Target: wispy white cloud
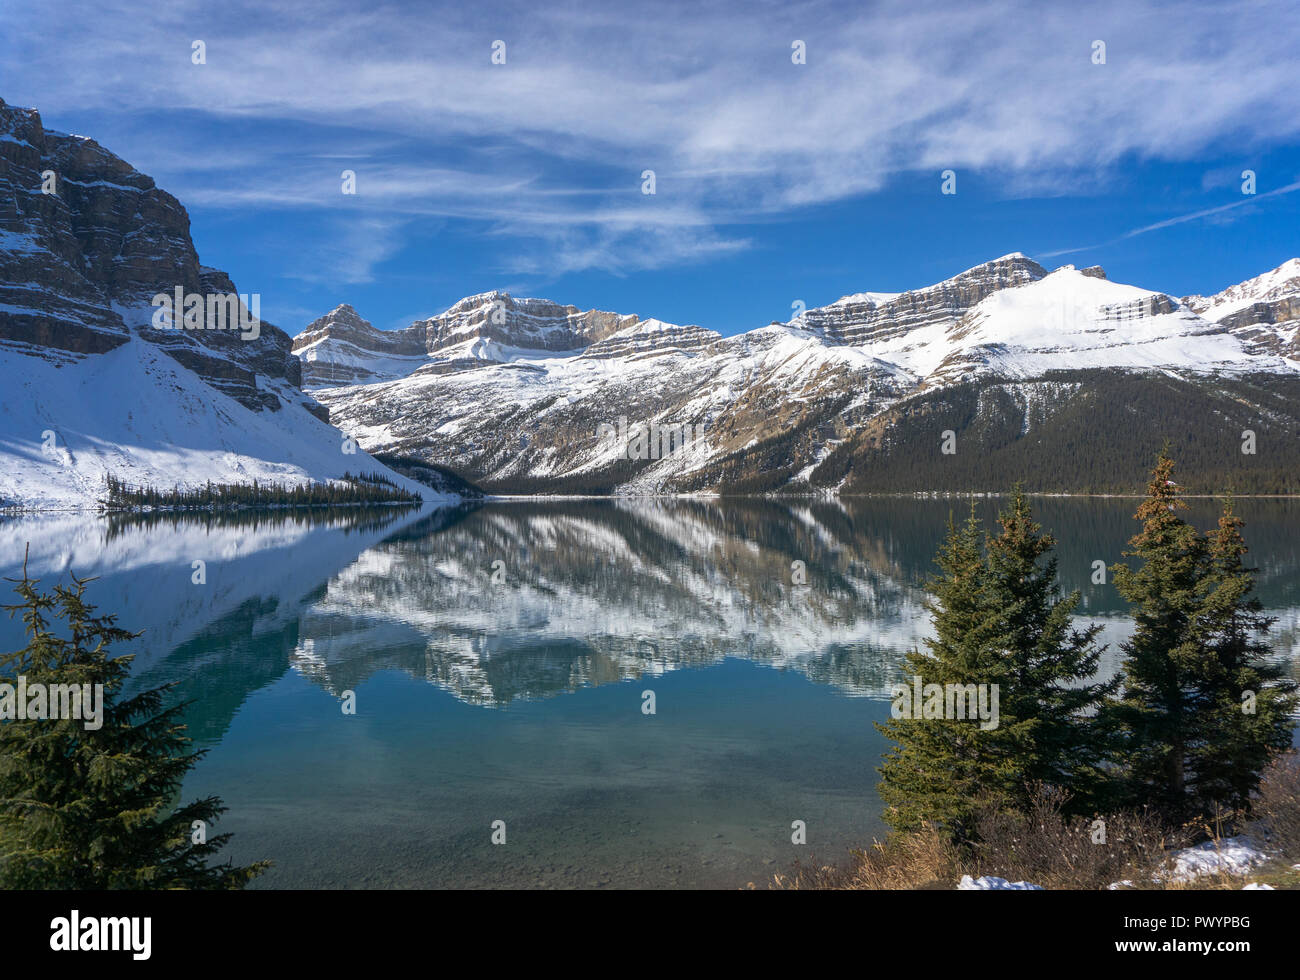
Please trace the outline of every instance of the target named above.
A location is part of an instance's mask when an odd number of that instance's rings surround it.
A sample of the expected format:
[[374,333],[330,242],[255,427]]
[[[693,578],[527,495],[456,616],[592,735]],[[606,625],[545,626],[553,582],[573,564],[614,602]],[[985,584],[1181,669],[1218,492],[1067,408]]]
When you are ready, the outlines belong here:
[[1237,209],[1253,209],[1263,200],[1300,191],[1300,179],[1273,190],[1243,197],[1238,201],[1210,208],[1201,209],[1132,229],[1109,241],[1095,245],[1083,246],[1038,253],[1038,258],[1050,258],[1092,250],[1145,234],[1193,221],[1204,220],[1216,223],[1225,223]]
[[1238,201],[1177,216],[1131,230],[1120,237],[1125,239],[1184,223],[1208,218],[1257,204],[1258,201],[1294,192],[1300,189],[1300,179],[1277,189],[1259,194],[1244,196]]
[[[989,7],[965,3],[889,2],[871,5],[772,2],[715,8],[683,2],[644,8],[631,30],[628,8],[507,2],[473,6],[315,3],[213,5],[190,0],[145,9],[127,3],[51,0],[38,17],[14,4],[0,12],[0,25],[19,90],[3,94],[55,114],[66,108],[218,122],[230,138],[198,149],[159,139],[156,158],[132,161],[176,172],[186,199],[209,207],[338,208],[338,169],[357,169],[360,194],[348,205],[372,210],[372,225],[356,233],[371,246],[354,276],[398,246],[405,215],[479,219],[528,240],[519,269],[646,268],[746,247],[731,226],[886,188],[902,174],[974,169],[1004,183],[1006,195],[1070,193],[1104,184],[1111,169],[1134,159],[1188,160],[1223,147],[1264,148],[1300,135],[1300,87],[1294,83],[1300,25],[1277,7],[1244,0],[1141,4],[1125,0],[1055,8],[1028,0]],[[649,167],[659,179],[654,199],[638,196],[639,173]],[[284,127],[280,141],[241,138],[257,126]],[[189,62],[193,39],[207,42],[207,65]],[[790,63],[794,39],[807,42],[807,65]],[[490,64],[491,42],[507,43],[507,64]],[[1107,42],[1106,65],[1091,63],[1093,40]]]
[[324,285],[355,285],[375,282],[375,268],[399,252],[404,242],[405,219],[384,215],[357,214],[329,220],[324,231],[305,242],[293,245],[292,259],[283,270],[286,277],[308,283]]

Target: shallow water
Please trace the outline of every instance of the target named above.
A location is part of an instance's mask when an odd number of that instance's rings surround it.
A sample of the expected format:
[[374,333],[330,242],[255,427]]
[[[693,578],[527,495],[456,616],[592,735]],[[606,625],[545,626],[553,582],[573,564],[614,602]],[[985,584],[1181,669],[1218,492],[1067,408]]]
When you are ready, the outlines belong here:
[[[196,743],[209,751],[184,785],[185,797],[218,794],[230,809],[216,829],[236,835],[224,853],[239,863],[269,857],[276,865],[256,887],[740,887],[800,860],[834,861],[883,832],[874,784],[884,742],[871,724],[888,716],[887,692],[904,653],[926,633],[920,586],[951,511],[963,517],[967,503],[931,500],[809,501],[510,501],[450,510],[246,521],[118,521],[62,516],[0,521],[0,573],[14,576],[30,543],[30,573],[49,581],[70,572],[99,575],[89,595],[145,636],[133,643],[133,686],[174,683]],[[1104,624],[1111,670],[1129,623],[1111,584],[1093,584],[1093,561],[1115,562],[1134,528],[1132,500],[1036,500],[1036,515],[1057,537],[1062,581],[1083,592],[1085,617]],[[1275,500],[1239,500],[1265,606],[1278,618],[1273,644],[1295,666],[1300,645],[1300,503]],[[0,649],[22,644],[19,624],[3,621]],[[1190,515],[1204,527],[1214,522],[1213,503],[1195,501]],[[807,823],[807,846],[790,843],[794,820]],[[491,843],[493,821],[505,821],[506,844]],[[793,562],[804,562],[807,585],[794,585]],[[341,710],[348,690],[355,694],[356,714]],[[646,691],[654,692],[655,714],[641,710]],[[194,583],[196,559],[205,563],[203,583]]]

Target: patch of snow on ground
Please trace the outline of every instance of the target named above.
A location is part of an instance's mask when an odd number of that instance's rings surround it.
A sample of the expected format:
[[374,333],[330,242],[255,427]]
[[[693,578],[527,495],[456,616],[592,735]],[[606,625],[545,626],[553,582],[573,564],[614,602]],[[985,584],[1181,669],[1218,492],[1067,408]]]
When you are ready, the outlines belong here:
[[1239,836],[1217,842],[1209,841],[1175,852],[1173,880],[1185,882],[1200,876],[1220,873],[1237,874],[1246,874],[1255,866],[1264,862],[1267,857],[1250,838]]
[[1043,890],[1041,886],[1022,881],[1018,882],[1010,882],[1004,878],[993,876],[982,876],[977,879],[965,874],[958,885],[956,890]]

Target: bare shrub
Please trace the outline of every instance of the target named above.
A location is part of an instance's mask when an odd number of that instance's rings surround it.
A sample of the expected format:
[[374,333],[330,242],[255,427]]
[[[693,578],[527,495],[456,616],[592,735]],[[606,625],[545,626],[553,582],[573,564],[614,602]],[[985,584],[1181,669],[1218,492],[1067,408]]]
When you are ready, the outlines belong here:
[[1293,862],[1300,862],[1300,752],[1292,750],[1276,757],[1264,771],[1254,809],[1257,825],[1268,842],[1269,848],[1286,856]]
[[1103,889],[1116,882],[1129,881],[1140,887],[1166,874],[1170,864],[1169,850],[1185,844],[1187,833],[1168,831],[1155,814],[1148,812],[1118,812],[1095,818],[1067,817],[1061,812],[1070,797],[1056,789],[1038,786],[1032,790],[1027,811],[1016,813],[986,811],[977,818],[970,862],[974,867],[973,875],[986,874],[1027,881],[1048,889]]

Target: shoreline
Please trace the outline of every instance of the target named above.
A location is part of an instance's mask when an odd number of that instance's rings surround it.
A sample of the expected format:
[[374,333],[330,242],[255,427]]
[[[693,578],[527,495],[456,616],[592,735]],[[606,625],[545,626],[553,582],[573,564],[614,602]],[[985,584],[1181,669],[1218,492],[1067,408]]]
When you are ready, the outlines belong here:
[[[98,517],[124,514],[233,513],[276,510],[335,509],[341,510],[377,506],[451,507],[472,503],[650,500],[799,500],[822,499],[850,500],[893,499],[931,500],[977,498],[995,499],[1009,496],[1010,491],[911,491],[864,494],[817,493],[727,494],[713,492],[598,494],[485,494],[481,497],[441,496],[419,502],[378,501],[370,503],[310,504],[272,504],[231,507],[202,507],[106,508],[99,504],[83,506],[71,505],[36,507],[0,507],[0,520],[27,516],[81,514]],[[1180,500],[1221,500],[1229,496],[1234,500],[1300,500],[1300,494],[1253,494],[1224,492],[1212,493],[1180,494]],[[1146,493],[1079,493],[1040,491],[1025,491],[1026,496],[1037,498],[1083,499],[1145,499]]]

